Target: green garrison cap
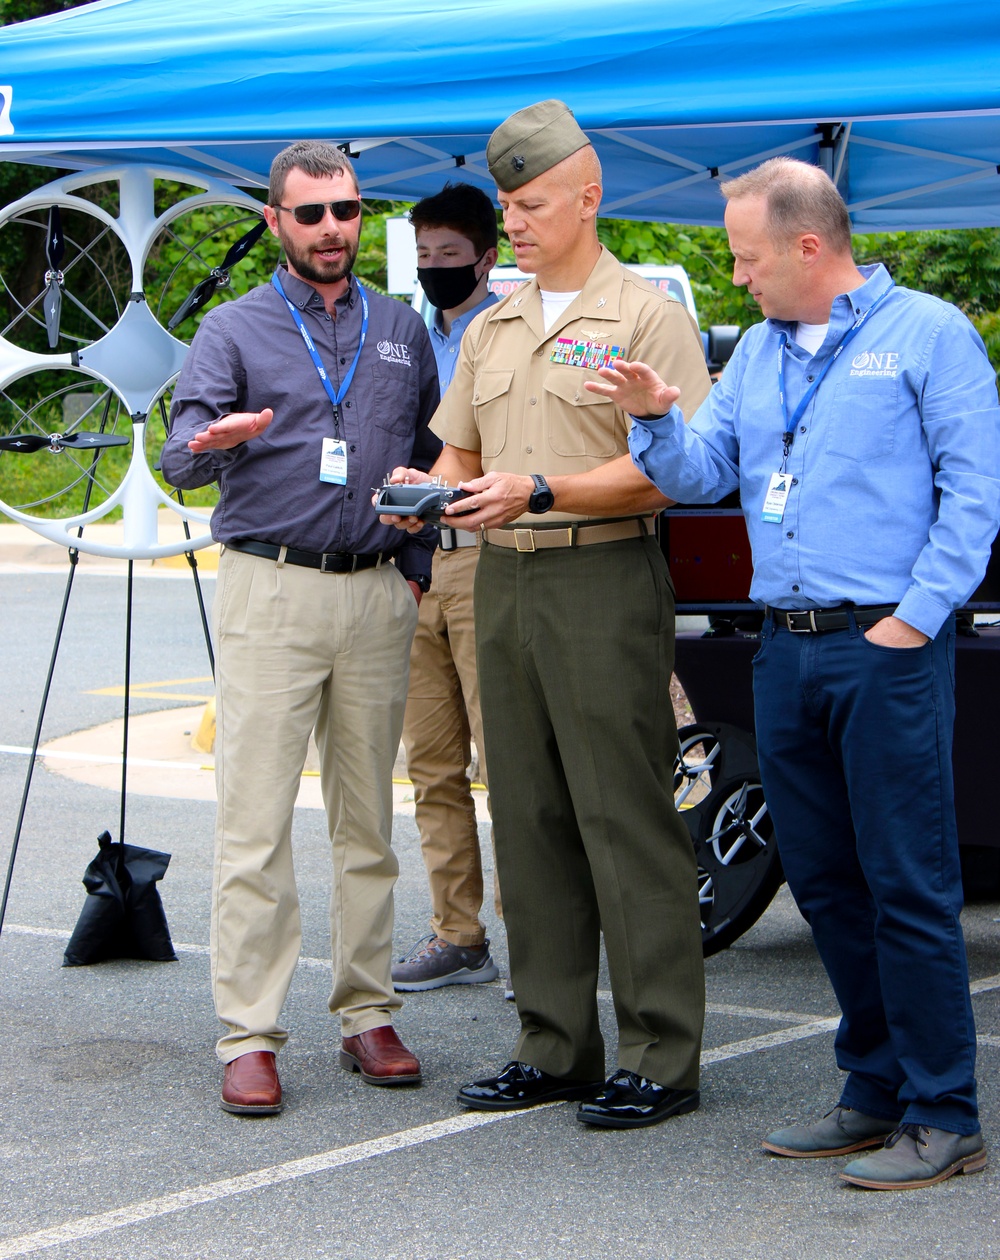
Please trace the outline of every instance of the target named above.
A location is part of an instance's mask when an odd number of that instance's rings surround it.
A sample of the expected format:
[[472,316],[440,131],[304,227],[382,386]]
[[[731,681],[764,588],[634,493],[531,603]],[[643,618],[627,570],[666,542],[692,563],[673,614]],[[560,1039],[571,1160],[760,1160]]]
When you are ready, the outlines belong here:
[[580,128],[567,105],[562,101],[550,99],[519,110],[508,118],[493,133],[487,145],[487,162],[492,175],[501,191],[511,192],[532,180],[590,143],[584,131]]

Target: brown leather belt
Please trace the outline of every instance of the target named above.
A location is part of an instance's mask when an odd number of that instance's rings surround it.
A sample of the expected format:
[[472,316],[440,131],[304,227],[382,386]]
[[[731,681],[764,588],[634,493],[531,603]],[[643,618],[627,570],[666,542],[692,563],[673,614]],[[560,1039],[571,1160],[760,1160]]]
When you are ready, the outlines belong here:
[[776,626],[797,633],[818,633],[849,628],[849,610],[853,615],[858,627],[868,627],[889,616],[894,614],[898,605],[863,606],[794,611],[765,607],[765,615],[774,619]]
[[532,528],[510,527],[483,530],[484,541],[489,545],[515,549],[521,552],[531,552],[543,549],[575,547],[653,535],[655,528],[655,517],[631,517],[605,521],[573,521],[561,527]]

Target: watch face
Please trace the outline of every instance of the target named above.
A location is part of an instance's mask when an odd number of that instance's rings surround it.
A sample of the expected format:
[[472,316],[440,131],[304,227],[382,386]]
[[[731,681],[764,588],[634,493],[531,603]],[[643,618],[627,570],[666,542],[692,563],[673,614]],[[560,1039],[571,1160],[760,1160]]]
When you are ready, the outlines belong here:
[[547,487],[543,489],[536,489],[530,497],[529,504],[529,510],[533,513],[538,514],[546,512],[552,507],[554,500],[553,492]]

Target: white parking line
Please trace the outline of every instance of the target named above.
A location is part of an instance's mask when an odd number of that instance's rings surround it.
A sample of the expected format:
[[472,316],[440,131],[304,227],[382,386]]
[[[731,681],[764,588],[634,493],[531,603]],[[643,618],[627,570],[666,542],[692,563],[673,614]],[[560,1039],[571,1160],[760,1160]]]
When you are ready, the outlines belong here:
[[[40,759],[53,759],[98,764],[121,764],[121,754],[77,753],[68,751],[39,749],[36,755]],[[126,766],[170,770],[211,770],[212,766],[196,764],[192,761],[173,761],[128,757]],[[32,751],[30,747],[0,745],[0,754],[30,756]]]
[[[0,1241],[0,1260],[8,1260],[81,1239],[89,1238],[194,1207],[356,1163],[502,1121],[515,1119],[539,1111],[539,1107],[524,1111],[483,1113],[469,1112],[407,1130],[205,1184]],[[839,1025],[839,1017],[818,1019],[797,1013],[769,1011],[750,1007],[719,1005],[718,1013],[761,1019],[791,1019],[795,1025],[779,1031],[734,1042],[702,1052],[701,1062],[704,1067],[833,1031]],[[64,930],[8,924],[4,931],[30,936],[66,939],[71,935]],[[1000,974],[974,981],[970,991],[980,994],[1000,988]],[[208,952],[204,945],[175,945],[176,949],[201,955]],[[1000,1037],[981,1035],[978,1044],[1000,1049]],[[307,965],[330,966],[319,959],[306,959]]]
[[501,1121],[515,1119],[529,1113],[520,1111],[492,1113],[471,1112],[382,1137],[257,1170],[67,1222],[61,1225],[0,1241],[0,1260],[9,1260],[55,1246],[87,1238],[251,1191],[276,1185],[390,1153]]

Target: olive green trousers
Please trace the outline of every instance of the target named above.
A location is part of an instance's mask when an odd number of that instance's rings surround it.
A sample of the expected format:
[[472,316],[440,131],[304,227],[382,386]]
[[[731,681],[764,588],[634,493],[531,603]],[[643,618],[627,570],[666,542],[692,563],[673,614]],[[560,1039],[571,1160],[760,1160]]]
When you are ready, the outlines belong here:
[[678,741],[669,690],[674,648],[674,602],[665,562],[654,538],[523,553],[486,544],[481,553],[475,588],[478,663],[498,867],[521,1032],[514,1057],[557,1076],[597,1081],[607,1070],[597,1001],[601,932],[604,938],[618,1030],[617,1064],[671,1088],[696,1088],[704,1014],[704,980],[695,856],[687,828],[673,806],[672,773]]

